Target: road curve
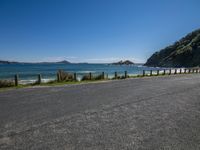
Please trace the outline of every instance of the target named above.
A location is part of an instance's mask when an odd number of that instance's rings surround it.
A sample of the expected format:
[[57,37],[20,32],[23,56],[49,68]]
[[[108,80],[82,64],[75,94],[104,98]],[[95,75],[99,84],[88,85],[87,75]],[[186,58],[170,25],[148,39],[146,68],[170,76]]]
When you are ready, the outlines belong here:
[[182,75],[132,79],[113,81],[101,83],[96,83],[77,85],[70,85],[55,87],[40,87],[11,90],[0,92],[0,150],[12,150],[18,149],[27,150],[33,150],[37,149],[46,150],[105,150],[121,150],[125,149],[144,150],[167,149],[196,150],[200,149],[200,74],[191,74],[189,75]]

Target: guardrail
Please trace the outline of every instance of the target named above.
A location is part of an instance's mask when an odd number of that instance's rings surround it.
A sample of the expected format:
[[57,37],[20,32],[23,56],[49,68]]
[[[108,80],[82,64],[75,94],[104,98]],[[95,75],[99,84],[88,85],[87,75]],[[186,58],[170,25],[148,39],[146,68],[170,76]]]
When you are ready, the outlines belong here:
[[[200,73],[200,69],[162,69],[164,70],[149,70],[147,71],[143,70],[143,76],[149,76],[158,75],[156,76],[161,75],[170,75],[175,74],[173,75],[179,74],[183,74],[196,73]],[[156,74],[153,74],[153,72],[154,72],[156,71]]]

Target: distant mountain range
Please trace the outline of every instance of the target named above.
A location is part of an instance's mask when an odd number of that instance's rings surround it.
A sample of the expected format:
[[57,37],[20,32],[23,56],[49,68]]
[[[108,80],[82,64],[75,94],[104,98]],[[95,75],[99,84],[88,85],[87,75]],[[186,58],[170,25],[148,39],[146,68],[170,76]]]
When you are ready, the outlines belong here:
[[172,45],[165,48],[153,54],[147,61],[145,65],[147,66],[160,67],[193,67],[200,66],[200,29],[197,30],[192,32],[187,35],[181,39],[177,42],[176,42]]
[[57,62],[38,62],[34,63],[30,62],[18,62],[10,61],[6,61],[0,60],[0,64],[70,64],[70,62],[65,60]]
[[[57,62],[22,62],[10,61],[6,61],[0,60],[0,64],[71,64],[71,62],[65,60]],[[133,65],[134,63],[128,60],[124,61],[120,61],[115,63],[110,63],[113,65]],[[86,63],[76,63],[79,64],[89,64],[85,62]]]

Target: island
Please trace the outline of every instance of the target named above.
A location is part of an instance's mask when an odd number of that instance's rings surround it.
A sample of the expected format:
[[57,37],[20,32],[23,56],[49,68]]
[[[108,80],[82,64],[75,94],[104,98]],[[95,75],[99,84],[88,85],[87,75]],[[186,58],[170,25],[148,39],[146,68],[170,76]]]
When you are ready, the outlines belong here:
[[68,61],[65,60],[58,62],[55,63],[60,64],[72,64]]
[[122,61],[121,59],[121,61],[113,63],[111,64],[114,65],[134,65],[134,63],[129,60]]

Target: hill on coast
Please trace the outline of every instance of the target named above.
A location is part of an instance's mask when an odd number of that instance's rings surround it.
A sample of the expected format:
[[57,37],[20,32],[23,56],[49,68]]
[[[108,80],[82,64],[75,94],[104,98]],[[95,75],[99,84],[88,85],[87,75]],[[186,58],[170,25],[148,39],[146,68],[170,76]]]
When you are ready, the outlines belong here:
[[149,58],[145,64],[146,66],[157,67],[193,67],[200,66],[200,29],[199,29],[190,33],[178,41],[171,45],[163,49],[158,52],[156,52]]

